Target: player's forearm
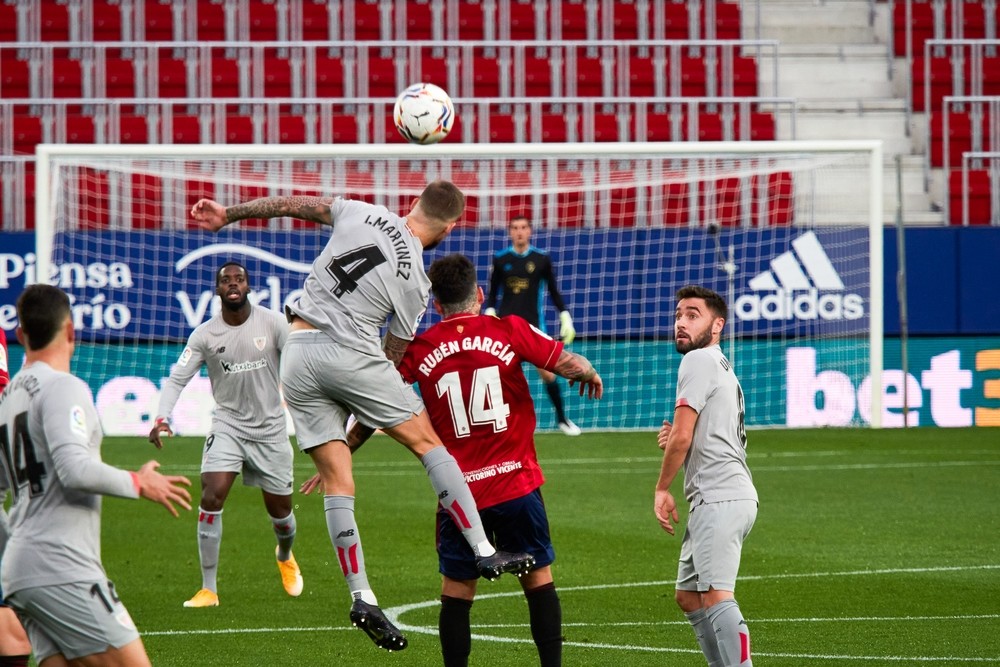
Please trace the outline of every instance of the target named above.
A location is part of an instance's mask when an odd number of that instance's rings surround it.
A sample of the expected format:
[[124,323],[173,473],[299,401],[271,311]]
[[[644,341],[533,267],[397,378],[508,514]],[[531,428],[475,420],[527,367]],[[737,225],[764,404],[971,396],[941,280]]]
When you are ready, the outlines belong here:
[[185,378],[177,376],[172,374],[162,385],[157,410],[155,417],[169,420],[171,414],[183,390],[193,376],[189,376]]
[[330,211],[331,198],[322,197],[298,195],[299,196],[283,196],[267,197],[232,206],[226,208],[226,224],[246,219],[268,219],[278,217],[290,217],[322,224],[331,224]]
[[407,348],[410,341],[405,339],[400,338],[391,333],[387,333],[385,337],[383,348],[386,357],[398,368],[405,354]]
[[64,487],[81,492],[130,498],[138,498],[139,493],[135,483],[133,474],[109,465],[92,457],[85,445],[67,444],[54,449],[52,456],[57,475]]
[[661,466],[661,470],[656,487],[658,489],[668,490],[682,466],[691,443],[691,435],[676,431],[671,432],[666,445]]
[[553,372],[566,379],[582,382],[587,382],[596,375],[596,371],[590,362],[583,356],[564,349],[557,360]]

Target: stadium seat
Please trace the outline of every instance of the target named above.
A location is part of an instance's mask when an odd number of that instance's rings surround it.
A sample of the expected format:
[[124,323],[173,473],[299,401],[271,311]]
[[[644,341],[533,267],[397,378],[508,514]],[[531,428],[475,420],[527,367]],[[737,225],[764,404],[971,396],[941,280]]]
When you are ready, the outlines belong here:
[[[652,142],[673,140],[671,133],[671,114],[664,112],[647,112],[646,117],[646,130],[644,135],[640,135],[633,118],[632,129],[632,138],[636,141],[647,141]],[[682,128],[687,127],[683,123]]]
[[132,218],[130,223],[134,229],[140,229],[151,230],[160,229],[165,216],[162,193],[163,187],[162,178],[144,173],[137,173],[131,176],[132,210]]
[[[595,113],[593,121],[593,141],[598,142],[615,142],[620,140],[618,124],[619,120],[618,114],[610,111],[608,112],[599,112]],[[577,139],[582,141],[585,136],[583,132],[583,115],[580,121],[581,126],[578,130]]]
[[[555,194],[559,225],[560,229],[567,228],[579,228],[589,223],[595,223],[599,221],[589,221],[584,218],[583,193],[584,187],[584,176],[582,172],[565,169],[560,169],[557,174],[557,181],[558,190]],[[552,197],[553,193],[547,196]]]
[[[331,139],[329,143],[340,144],[351,144],[358,143],[359,136],[357,118],[353,113],[342,112],[332,114],[329,129]],[[323,141],[322,129],[319,135],[319,140]]]
[[119,2],[108,0],[93,0],[93,17],[92,21],[94,41],[122,41],[122,19]]
[[421,59],[421,74],[419,81],[433,83],[447,90],[449,88],[448,83],[448,59],[442,55],[437,56],[425,53]]
[[[983,169],[969,171],[969,225],[991,225],[991,194],[989,172]],[[961,169],[953,169],[948,176],[949,188],[949,224],[959,226],[963,225],[963,208],[962,195],[963,189]]]
[[105,95],[110,98],[127,98],[135,96],[135,71],[134,62],[130,59],[108,56],[105,61]]
[[[381,26],[382,20],[380,9],[380,0],[353,0],[351,10],[353,14],[353,22],[350,22],[353,29],[353,35],[355,40],[378,40],[382,38]],[[341,22],[345,29],[348,29],[347,13],[345,12]],[[392,17],[390,17],[388,26],[392,26]],[[392,36],[390,31],[387,36]]]
[[486,21],[495,22],[495,18],[491,16],[487,18],[484,14],[485,7],[484,3],[459,3],[458,20],[458,38],[464,40],[482,40],[485,36],[484,24]]
[[630,96],[639,97],[655,96],[655,82],[656,78],[655,63],[653,56],[631,55],[628,62],[628,72],[629,92]]
[[161,51],[157,65],[158,75],[155,80],[158,87],[158,96],[165,98],[182,98],[188,96],[187,68],[186,62],[182,59],[176,59]]
[[264,61],[263,88],[265,97],[293,97],[292,82],[293,81],[291,59],[272,54],[265,54]]
[[76,202],[70,201],[69,205],[75,208],[74,220],[77,224],[80,231],[98,231],[106,229],[111,218],[108,209],[109,188],[106,173],[96,172],[89,172],[77,177]]
[[[754,225],[764,225],[772,227],[779,226],[787,226],[792,224],[794,218],[793,179],[791,172],[775,172],[767,175],[767,185],[766,218],[761,209],[766,207],[755,194],[753,201],[753,207]],[[752,184],[755,193],[759,191],[759,180],[762,176],[754,174]]]
[[225,119],[225,130],[224,135],[226,144],[243,144],[256,143],[254,120],[252,116],[236,113],[229,113]]
[[298,20],[301,28],[303,40],[320,40],[325,41],[338,38],[340,36],[330,36],[330,24],[329,3],[325,0],[303,0],[299,4],[301,11],[301,17],[291,16],[292,21]]
[[30,94],[30,70],[28,61],[18,59],[14,50],[1,50],[0,55],[0,99],[7,99],[28,98]]
[[575,79],[576,89],[576,95],[582,97],[604,97],[602,61],[600,55],[586,55],[582,52],[576,57],[576,75]]
[[[755,141],[772,141],[776,139],[776,123],[774,114],[767,112],[751,112],[750,125],[750,134],[749,139]],[[746,139],[747,137],[741,137],[739,139]]]
[[[201,143],[201,125],[199,117],[195,115],[181,114],[172,114],[169,140],[173,144],[196,144]],[[168,131],[165,126],[164,132]]]
[[40,30],[40,38],[43,42],[66,41],[70,40],[70,25],[68,5],[63,3],[50,2],[45,4],[45,11],[38,11]]
[[205,1],[196,2],[196,35],[198,41],[225,41],[231,37],[227,34],[225,12],[223,3],[217,3]]
[[758,72],[756,60],[753,57],[733,56],[733,95],[740,97],[756,97],[758,94]]
[[[510,39],[515,40],[534,40],[540,37],[536,23],[535,0],[511,0],[509,21]],[[540,36],[547,37],[547,33]]]
[[488,143],[514,143],[517,139],[515,121],[513,115],[509,113],[491,112],[489,117],[488,126]]
[[982,94],[989,96],[996,96],[1000,95],[1000,56],[984,56],[982,69],[984,76],[982,84]]
[[174,26],[173,3],[166,0],[144,0],[143,8],[144,16],[143,28],[146,41],[174,41]]
[[[698,128],[697,141],[721,141],[725,139],[725,131],[722,117],[720,113],[706,112],[702,112],[697,115]],[[732,127],[729,131],[733,132]]]
[[[663,39],[690,39],[690,19],[688,5],[686,2],[682,3],[668,2],[663,4],[664,14]],[[650,32],[651,36],[655,36],[655,32]]]
[[680,92],[682,96],[686,96],[701,97],[706,95],[706,66],[703,58],[696,56],[682,56],[681,65],[681,73]]
[[395,98],[400,88],[397,87],[395,61],[393,57],[368,57],[368,73],[362,72],[359,64],[358,78],[367,78],[368,84],[368,96],[373,97]]
[[76,98],[83,97],[83,75],[80,61],[70,57],[56,56],[54,59],[52,73],[53,87],[52,96],[56,98]]
[[[715,39],[724,40],[737,40],[741,39],[741,20],[740,5],[736,2],[720,2],[716,2],[715,31]],[[703,4],[703,8],[707,5]]]
[[[481,208],[479,196],[473,194],[466,194],[464,211],[458,222],[458,227],[474,228],[479,225]],[[472,193],[478,191],[479,185],[478,174],[473,170],[465,170],[460,168],[452,171],[451,180],[457,187],[465,193]]]
[[284,113],[279,116],[278,123],[278,139],[279,143],[288,144],[303,144],[309,142],[307,128],[307,118],[301,114],[293,113]]
[[500,93],[500,64],[498,58],[482,55],[475,55],[473,63],[473,96],[478,97],[498,97]]
[[[561,111],[544,111],[541,115],[540,140],[543,142],[552,142],[563,143],[567,141],[568,137],[568,128],[565,114]],[[533,134],[528,136],[530,139]]]
[[925,87],[930,86],[931,109],[939,109],[943,97],[952,93],[952,63],[948,57],[931,57],[929,64],[929,73],[930,79],[925,81],[925,58],[921,56],[914,56],[912,66],[912,96],[911,103],[914,112],[925,112]]
[[279,3],[273,2],[249,2],[248,7],[248,15],[247,20],[250,39],[254,41],[274,41],[283,38],[287,39],[287,35],[279,36]]
[[551,0],[555,2],[560,2],[561,18],[561,40],[583,40],[588,38],[588,25],[592,23],[599,26],[599,20],[596,2],[592,5],[595,9],[593,18],[589,16],[587,0]]
[[119,120],[119,142],[125,144],[137,144],[148,143],[149,137],[149,121],[146,115],[141,115],[123,114]]
[[212,97],[231,98],[241,97],[240,74],[240,62],[238,57],[231,58],[223,56],[214,56],[211,61],[211,70],[210,77]]
[[548,57],[530,56],[525,57],[524,83],[526,96],[541,96],[546,97],[559,95],[560,91],[554,91],[552,80],[552,64]]
[[344,70],[342,58],[338,57],[317,54],[315,66],[315,80],[316,96],[323,98],[338,98],[344,96]]
[[433,27],[435,18],[432,8],[432,0],[408,0],[404,3],[400,3],[398,7],[405,10],[405,33],[395,37],[402,40],[433,40]]
[[[634,40],[638,38],[638,24],[643,23],[648,23],[650,17],[640,14],[639,2],[631,1],[613,3],[612,30],[612,38],[618,40]],[[641,9],[648,12],[649,6],[644,3]]]
[[0,3],[0,43],[5,42],[13,42],[17,41],[18,16],[15,5],[8,3]]
[[68,143],[83,143],[90,144],[95,143],[95,126],[93,117],[74,114],[67,116],[65,123],[65,141]]
[[12,148],[14,154],[23,154],[34,153],[35,146],[44,141],[44,135],[41,118],[23,113],[16,113],[13,120],[12,128]]

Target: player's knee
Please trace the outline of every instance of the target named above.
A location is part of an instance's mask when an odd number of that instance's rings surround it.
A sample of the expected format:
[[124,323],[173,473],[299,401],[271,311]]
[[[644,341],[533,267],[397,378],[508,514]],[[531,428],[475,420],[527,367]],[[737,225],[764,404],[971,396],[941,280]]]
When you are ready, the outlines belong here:
[[697,591],[678,590],[675,590],[675,600],[680,609],[686,613],[694,612],[702,606],[701,596]]

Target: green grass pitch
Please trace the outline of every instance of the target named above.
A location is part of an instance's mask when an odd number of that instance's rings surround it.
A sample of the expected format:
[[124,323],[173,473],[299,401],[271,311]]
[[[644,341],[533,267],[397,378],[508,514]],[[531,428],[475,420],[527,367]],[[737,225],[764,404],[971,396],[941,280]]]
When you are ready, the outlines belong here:
[[[917,429],[906,431],[834,430],[768,430],[749,433],[749,461],[762,500],[757,523],[745,546],[737,595],[750,626],[756,665],[934,665],[1000,664],[1000,438],[996,430]],[[356,454],[357,511],[371,583],[381,603],[407,631],[410,647],[394,655],[375,648],[348,620],[349,596],[327,536],[320,497],[295,495],[298,530],[295,552],[304,574],[305,591],[297,600],[284,595],[274,561],[274,539],[258,491],[237,483],[226,506],[219,580],[220,608],[186,610],[180,605],[200,587],[194,511],[175,520],[154,504],[105,499],[102,559],[138,626],[155,666],[243,665],[440,665],[436,628],[439,587],[433,532],[434,495],[418,461],[389,439],[378,436]],[[536,441],[548,482],[543,488],[557,554],[554,572],[563,603],[566,665],[704,666],[691,631],[672,599],[679,539],[662,532],[652,514],[652,494],[661,454],[651,433],[588,433],[578,438],[541,434]],[[482,582],[473,611],[473,664],[497,667],[537,664],[527,625],[527,611],[516,580]],[[154,457],[166,472],[189,475],[197,490],[201,440],[173,438],[162,452],[138,438],[106,440],[102,451],[107,462],[133,468]],[[296,485],[313,473],[310,460],[296,455]]]

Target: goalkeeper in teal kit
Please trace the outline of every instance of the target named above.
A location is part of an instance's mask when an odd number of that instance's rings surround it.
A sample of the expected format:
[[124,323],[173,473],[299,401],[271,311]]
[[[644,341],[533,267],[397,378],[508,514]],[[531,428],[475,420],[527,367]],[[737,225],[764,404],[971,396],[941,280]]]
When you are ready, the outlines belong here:
[[[532,226],[526,217],[520,216],[512,219],[508,227],[512,245],[494,255],[485,315],[518,315],[540,330],[545,331],[542,309],[542,292],[547,289],[553,305],[560,312],[560,327],[559,338],[568,346],[576,336],[571,316],[557,287],[551,258],[547,253],[530,244]],[[554,407],[559,428],[566,435],[575,436],[581,434],[581,429],[566,416],[563,402],[561,388],[555,374],[538,367],[538,372]]]

